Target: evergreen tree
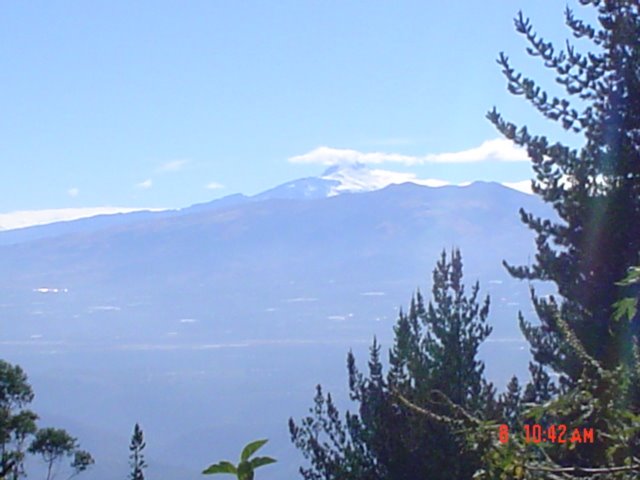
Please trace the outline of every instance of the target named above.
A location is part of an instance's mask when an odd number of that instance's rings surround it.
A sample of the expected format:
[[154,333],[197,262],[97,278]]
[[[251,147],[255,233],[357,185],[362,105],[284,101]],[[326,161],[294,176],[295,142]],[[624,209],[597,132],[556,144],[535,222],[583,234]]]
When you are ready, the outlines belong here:
[[[512,425],[543,425],[538,440],[523,441],[523,428],[517,429],[518,434],[509,436],[507,444],[498,444],[501,433],[495,432],[495,425],[475,421],[476,430],[469,434],[469,440],[487,444],[482,468],[475,474],[478,480],[510,479],[549,480],[584,478],[595,480],[630,480],[638,478],[640,463],[638,459],[640,426],[640,416],[631,412],[627,399],[630,388],[628,369],[623,365],[613,370],[604,368],[598,361],[589,355],[584,347],[562,318],[558,316],[556,320],[569,349],[577,358],[583,373],[576,386],[559,393],[547,401],[543,401],[535,387],[527,388],[524,397],[530,394],[535,403],[522,405],[524,412]],[[640,374],[640,352],[635,348],[634,375]],[[549,379],[544,375],[537,375],[538,380],[547,385]],[[584,433],[585,429],[592,431],[587,438]]]
[[144,480],[144,470],[147,466],[147,465],[144,459],[144,455],[143,451],[146,446],[142,429],[138,423],[136,423],[133,431],[129,448],[130,454],[130,463],[131,471],[129,476],[130,480]]
[[568,99],[549,96],[535,81],[516,73],[504,53],[498,57],[512,94],[523,96],[545,117],[559,122],[566,129],[584,136],[585,142],[581,149],[572,149],[559,143],[552,143],[544,136],[531,134],[526,127],[519,128],[503,119],[494,108],[487,116],[505,136],[527,149],[537,178],[532,184],[533,191],[554,207],[561,221],[555,222],[521,211],[522,221],[536,233],[537,252],[535,265],[528,267],[506,266],[515,278],[555,282],[561,299],[559,303],[532,294],[540,325],[536,326],[521,318],[521,326],[531,345],[535,360],[561,374],[561,383],[565,386],[573,385],[582,375],[581,363],[565,342],[560,328],[555,319],[558,312],[589,353],[606,368],[613,368],[631,357],[630,335],[637,335],[638,325],[612,321],[613,305],[626,295],[624,289],[616,284],[638,260],[640,244],[640,6],[636,0],[580,0],[581,4],[591,6],[597,11],[599,27],[591,26],[577,18],[571,9],[566,10],[566,23],[575,37],[593,45],[594,51],[581,53],[571,44],[559,51],[535,33],[529,20],[520,13],[515,22],[516,30],[523,35],[529,44],[527,51],[540,59],[566,91]]
[[[515,72],[506,56],[499,55],[510,93],[524,96],[545,117],[559,122],[566,129],[584,136],[584,146],[577,150],[547,140],[504,120],[494,109],[487,116],[506,137],[528,150],[536,176],[531,188],[556,209],[560,222],[541,219],[521,210],[522,221],[536,233],[537,255],[532,267],[505,266],[516,279],[552,281],[560,296],[538,297],[532,289],[532,298],[541,325],[534,325],[520,316],[521,328],[530,343],[535,361],[530,367],[532,378],[523,395],[525,412],[520,422],[595,428],[595,440],[576,445],[526,445],[518,440],[489,452],[479,478],[499,478],[556,479],[560,478],[635,479],[640,471],[640,402],[637,394],[640,365],[637,343],[639,319],[634,307],[638,291],[629,298],[631,283],[619,282],[637,261],[640,250],[640,4],[634,0],[580,0],[581,4],[596,9],[599,24],[596,28],[578,19],[568,7],[564,15],[573,36],[595,46],[594,52],[580,53],[570,43],[560,52],[534,32],[531,22],[520,13],[515,22],[516,30],[527,39],[529,54],[540,58],[566,91],[568,99],[552,98],[532,80]],[[560,375],[560,390],[556,390],[546,370],[550,368]]]
[[[394,330],[395,337],[393,346],[389,353],[389,372],[384,374],[380,354],[381,348],[375,339],[371,348],[367,375],[361,373],[356,366],[354,355],[350,352],[347,359],[350,398],[358,404],[358,413],[347,413],[343,421],[329,394],[325,396],[319,386],[311,414],[298,424],[290,419],[290,430],[293,442],[311,463],[300,471],[306,480],[354,479],[365,480],[408,480],[418,478],[457,480],[470,479],[480,465],[481,453],[468,446],[456,423],[448,421],[445,415],[456,409],[465,409],[480,417],[494,415],[488,407],[494,404],[494,388],[483,379],[484,365],[477,359],[478,347],[491,331],[486,322],[489,309],[489,298],[478,303],[479,285],[475,284],[468,296],[462,283],[462,260],[459,250],[454,250],[448,258],[444,251],[433,272],[432,300],[426,308],[419,290],[412,299],[407,313],[401,311]],[[408,403],[428,408],[434,413],[430,416],[424,416],[407,407]]]
[[429,304],[424,319],[426,330],[426,337],[423,341],[423,348],[431,368],[431,388],[441,391],[455,404],[471,410],[476,410],[482,406],[484,399],[482,393],[486,385],[484,381],[484,363],[477,359],[479,346],[490,334],[492,329],[486,322],[489,311],[489,296],[482,303],[478,303],[479,285],[478,281],[473,285],[470,296],[466,296],[462,278],[462,259],[459,250],[453,250],[449,263],[444,251],[434,271],[432,292],[433,300]]
[[507,386],[506,392],[500,395],[499,402],[503,415],[504,420],[509,427],[511,431],[517,431],[521,426],[520,420],[522,413],[522,389],[516,376],[513,376]]
[[531,404],[542,404],[552,399],[557,393],[557,387],[553,384],[549,375],[542,365],[535,363],[530,363],[529,367],[530,375],[530,381],[526,386],[523,396],[523,402]]

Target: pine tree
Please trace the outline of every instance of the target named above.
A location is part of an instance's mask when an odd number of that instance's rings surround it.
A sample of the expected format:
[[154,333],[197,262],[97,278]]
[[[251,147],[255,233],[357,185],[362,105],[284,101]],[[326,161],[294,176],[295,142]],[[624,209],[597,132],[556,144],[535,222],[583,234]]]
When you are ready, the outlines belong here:
[[[454,249],[449,258],[444,251],[433,272],[432,300],[426,308],[419,290],[413,297],[407,313],[401,311],[394,330],[395,337],[393,346],[389,353],[389,372],[384,374],[380,355],[381,347],[375,339],[371,348],[367,375],[359,371],[353,354],[349,353],[347,360],[350,397],[358,406],[357,413],[348,413],[343,421],[330,396],[324,394],[319,386],[311,414],[298,424],[290,419],[290,430],[293,442],[311,463],[300,471],[306,480],[334,479],[355,480],[410,480],[418,478],[457,480],[469,479],[480,466],[481,452],[469,448],[456,423],[447,420],[452,408],[469,410],[480,417],[490,416],[494,413],[489,407],[495,403],[495,390],[484,379],[484,365],[477,359],[478,347],[491,331],[486,322],[489,309],[489,299],[478,302],[479,284],[475,284],[468,296],[462,283],[462,259],[459,251]],[[426,417],[407,407],[406,402],[430,409],[434,414]]]
[[462,282],[462,259],[459,250],[453,250],[449,263],[444,252],[433,273],[434,282],[432,290],[433,301],[429,303],[424,319],[427,328],[424,343],[427,358],[433,366],[431,388],[441,391],[455,404],[473,410],[479,408],[483,402],[482,392],[484,387],[484,363],[477,359],[479,346],[490,334],[492,329],[486,322],[489,311],[489,296],[482,303],[478,303],[479,283],[474,284],[468,297]]
[[[483,478],[556,478],[635,479],[640,469],[637,458],[640,451],[640,407],[637,384],[640,361],[636,348],[640,318],[626,307],[630,305],[628,286],[619,282],[637,261],[640,250],[640,4],[634,0],[579,0],[597,11],[599,27],[593,27],[578,19],[568,7],[564,18],[574,36],[595,47],[593,52],[580,53],[570,43],[560,52],[534,32],[531,22],[520,13],[515,21],[516,30],[527,39],[529,54],[540,58],[566,91],[568,99],[552,98],[535,82],[515,72],[506,56],[498,57],[512,94],[524,96],[543,116],[560,123],[562,127],[584,137],[584,147],[572,149],[507,122],[494,110],[487,116],[507,138],[526,148],[536,175],[532,190],[555,208],[560,222],[541,219],[521,210],[522,221],[536,233],[537,255],[533,267],[505,266],[515,278],[548,281],[556,284],[559,296],[538,297],[532,289],[532,299],[541,325],[534,325],[520,316],[520,325],[532,348],[535,362],[530,367],[532,377],[523,394],[524,414],[518,421],[595,428],[595,441],[568,448],[556,444],[526,445],[516,440],[507,447],[496,448],[487,457]],[[551,383],[548,367],[560,375],[560,390]]]
[[521,326],[531,345],[535,360],[561,374],[561,383],[566,386],[574,384],[582,375],[581,363],[566,345],[556,320],[556,309],[591,355],[609,369],[630,358],[631,334],[637,335],[638,325],[632,326],[627,322],[612,322],[613,305],[626,294],[616,283],[624,277],[629,267],[638,263],[640,243],[640,6],[636,0],[580,0],[581,4],[590,6],[597,10],[599,26],[595,28],[578,19],[570,8],[566,10],[566,23],[575,37],[593,45],[594,51],[582,54],[571,44],[559,51],[535,33],[529,20],[520,13],[515,22],[516,29],[529,43],[528,52],[540,59],[566,91],[568,99],[551,97],[534,81],[516,72],[504,53],[498,57],[512,94],[523,96],[546,118],[559,122],[563,128],[584,136],[584,146],[578,150],[530,133],[526,127],[519,128],[503,119],[494,108],[487,116],[505,136],[527,149],[536,177],[532,185],[533,191],[554,207],[561,221],[555,222],[521,211],[522,221],[536,233],[537,253],[533,267],[506,266],[515,278],[555,282],[561,299],[560,304],[533,295],[535,308],[541,323],[538,327],[521,318]]
[[521,425],[520,422],[522,411],[522,389],[516,376],[513,376],[507,386],[506,392],[500,395],[499,402],[504,419],[511,431],[518,431]]
[[146,446],[142,429],[138,423],[136,423],[133,432],[129,448],[130,452],[130,463],[131,471],[129,476],[130,480],[144,480],[144,470],[147,466],[144,457],[143,451]]
[[557,390],[556,386],[553,384],[549,375],[542,365],[534,363],[530,363],[529,367],[530,377],[530,381],[526,386],[523,396],[523,402],[528,403],[543,404],[556,396]]

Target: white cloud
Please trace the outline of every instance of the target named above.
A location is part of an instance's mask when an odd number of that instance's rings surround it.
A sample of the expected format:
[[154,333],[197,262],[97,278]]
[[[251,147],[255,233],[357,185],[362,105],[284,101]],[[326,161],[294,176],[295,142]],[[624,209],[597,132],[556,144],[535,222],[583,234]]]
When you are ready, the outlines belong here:
[[213,190],[225,188],[224,185],[221,184],[217,182],[211,182],[207,184],[205,188],[211,190]]
[[401,163],[407,165],[415,165],[431,163],[471,163],[487,161],[528,161],[528,157],[525,151],[508,140],[504,139],[495,139],[483,142],[480,146],[463,151],[415,156],[404,155],[395,153],[375,152],[367,153],[350,149],[340,149],[323,146],[315,149],[307,153],[289,158],[289,162],[328,165],[336,165],[362,163],[368,164],[393,163]]
[[426,160],[424,163],[434,162],[439,163],[467,163],[487,161],[504,161],[508,162],[529,161],[529,158],[525,150],[506,139],[496,139],[483,142],[480,146],[470,149],[458,152],[437,154],[424,157]]
[[185,165],[189,163],[189,160],[185,159],[176,159],[178,160],[169,161],[164,163],[158,167],[157,172],[174,172],[182,170]]
[[137,188],[144,189],[149,189],[153,186],[153,182],[152,179],[147,179],[143,181],[138,183],[135,185]]
[[522,180],[524,181],[508,182],[503,182],[502,184],[507,187],[517,190],[521,192],[529,194],[533,194],[531,187],[531,180]]
[[[377,190],[392,184],[413,183],[430,187],[439,187],[451,185],[463,187],[470,185],[472,181],[454,183],[447,180],[431,178],[418,178],[415,173],[401,172],[379,169],[371,169],[361,164],[356,164],[330,168],[321,178],[336,181],[337,185],[331,188],[329,196],[334,196],[346,192],[361,192]],[[509,182],[502,182],[502,185],[528,194],[532,194],[529,180]]]
[[67,190],[67,194],[71,197],[77,197],[79,194],[79,190],[77,187],[73,187]]
[[27,227],[37,225],[42,225],[56,222],[73,220],[100,215],[122,213],[126,213],[143,210],[150,211],[162,211],[167,209],[159,208],[138,208],[116,207],[97,207],[93,208],[76,208],[17,211],[5,213],[0,213],[0,230],[7,230]]
[[346,149],[339,149],[328,147],[319,147],[305,154],[296,156],[289,158],[290,163],[302,163],[328,165],[353,164],[360,163],[377,164],[385,162],[394,162],[412,165],[418,163],[417,157],[395,154],[378,152],[368,153],[364,153],[356,150]]

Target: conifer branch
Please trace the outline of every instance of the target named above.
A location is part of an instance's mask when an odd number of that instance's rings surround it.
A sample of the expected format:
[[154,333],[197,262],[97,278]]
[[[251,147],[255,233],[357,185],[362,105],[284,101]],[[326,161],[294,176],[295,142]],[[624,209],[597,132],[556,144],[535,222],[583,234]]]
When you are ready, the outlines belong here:
[[396,390],[391,390],[392,395],[399,399],[401,403],[411,410],[432,420],[445,425],[455,425],[459,431],[465,431],[469,427],[473,427],[476,431],[481,430],[491,430],[496,428],[496,425],[484,422],[471,414],[465,409],[451,401],[446,395],[438,390],[433,390],[432,393],[443,399],[440,403],[447,406],[452,410],[459,414],[463,419],[438,414],[426,408],[417,405],[409,400]]
[[589,355],[581,341],[577,337],[572,329],[554,306],[553,316],[560,330],[564,336],[567,344],[573,351],[585,366],[591,367],[598,375],[599,378],[601,379],[607,376],[607,372],[596,359]]
[[418,406],[406,398],[396,390],[392,390],[392,394],[399,399],[401,403],[411,410],[439,423],[450,425],[456,423],[461,424],[461,421],[448,416],[440,415],[419,406]]
[[527,470],[553,473],[596,474],[618,473],[625,472],[640,471],[640,463],[634,463],[634,464],[626,466],[596,467],[581,467],[577,466],[567,467],[549,467],[528,465],[524,464]]

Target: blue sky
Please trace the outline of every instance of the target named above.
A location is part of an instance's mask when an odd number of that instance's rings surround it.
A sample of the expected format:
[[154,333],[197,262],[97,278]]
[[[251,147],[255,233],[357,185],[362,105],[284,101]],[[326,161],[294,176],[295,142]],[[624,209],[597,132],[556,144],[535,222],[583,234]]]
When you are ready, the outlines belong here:
[[531,17],[539,33],[562,44],[569,34],[563,23],[564,3],[534,0],[492,0],[456,2],[294,1],[8,2],[3,5],[0,45],[1,79],[0,151],[3,167],[0,212],[106,206],[139,207],[181,207],[237,192],[253,194],[292,179],[320,174],[328,164],[357,160],[373,161],[375,167],[455,182],[476,180],[519,181],[531,177],[528,161],[481,160],[482,152],[495,156],[509,147],[494,141],[500,137],[484,115],[495,105],[510,119],[561,140],[571,138],[536,113],[523,99],[510,96],[495,59],[502,49],[518,68],[553,87],[553,76],[524,53],[525,42],[513,29],[513,19],[519,8]]

